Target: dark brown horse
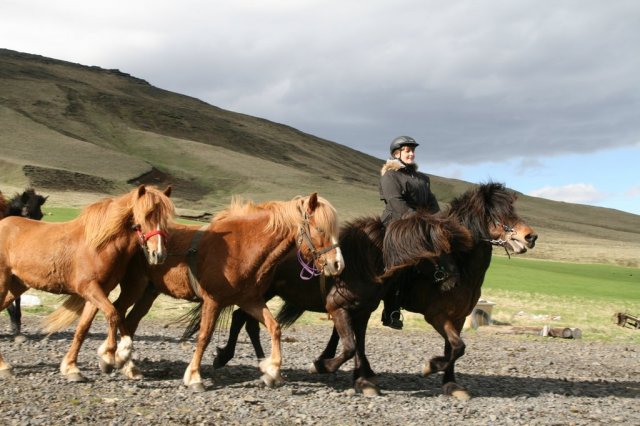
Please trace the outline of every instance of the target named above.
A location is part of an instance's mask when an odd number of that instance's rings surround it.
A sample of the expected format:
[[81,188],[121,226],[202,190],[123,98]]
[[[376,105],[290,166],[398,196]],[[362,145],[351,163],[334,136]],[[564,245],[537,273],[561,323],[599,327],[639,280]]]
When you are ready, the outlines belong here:
[[[349,287],[352,281],[374,287],[375,277],[385,271],[384,256],[387,266],[387,289],[391,279],[401,281],[404,309],[423,314],[425,318],[445,339],[444,356],[434,357],[423,368],[424,376],[443,370],[443,392],[464,399],[469,397],[468,392],[455,383],[454,363],[464,353],[465,345],[459,335],[466,316],[470,314],[480,296],[481,286],[490,263],[493,245],[499,245],[514,253],[523,253],[535,245],[537,235],[516,213],[514,207],[516,195],[500,184],[489,183],[477,186],[453,200],[446,216],[456,222],[462,223],[473,237],[471,250],[465,251],[461,242],[452,252],[461,275],[454,286],[451,280],[442,280],[443,271],[439,267],[433,271],[424,269],[430,263],[419,262],[425,241],[433,238],[424,232],[430,217],[419,214],[390,224],[385,240],[383,257],[383,231],[378,220],[364,220],[369,226],[356,222],[346,228],[355,227],[341,236],[340,243],[348,266],[339,278],[343,286]],[[271,294],[280,295],[286,302],[277,319],[289,325],[302,314],[303,310],[318,310],[323,301],[318,283],[313,281],[313,296],[307,296],[307,287],[303,287],[295,273],[295,265],[291,260],[279,267]],[[219,348],[213,365],[220,367],[233,357],[237,336],[245,322],[258,358],[263,354],[257,335],[259,331],[242,311],[236,311],[233,316],[229,340],[225,347]],[[356,341],[363,342],[357,349],[361,359],[356,358],[356,368],[354,375],[356,389],[374,393],[378,391],[373,381],[374,376],[364,354],[364,330],[356,334]],[[335,371],[332,364],[341,335],[335,329],[325,350],[314,363],[314,371],[324,372]],[[353,346],[353,337],[348,335],[343,345],[350,350]],[[366,269],[351,274],[353,264]],[[377,298],[385,296],[381,291]],[[355,321],[366,322],[364,318]]]
[[[260,363],[260,370],[264,373],[262,379],[270,386],[282,382],[281,369],[280,327],[265,304],[264,293],[271,285],[275,266],[296,245],[302,258],[315,263],[315,268],[330,275],[339,274],[345,266],[337,242],[338,227],[336,210],[328,202],[315,194],[288,201],[274,201],[256,205],[252,203],[234,203],[226,210],[218,215],[206,227],[172,224],[167,248],[171,254],[167,262],[159,268],[147,268],[132,263],[121,283],[121,294],[114,304],[121,314],[135,303],[125,322],[127,332],[133,335],[141,318],[147,313],[158,292],[182,299],[200,301],[202,314],[197,345],[192,359],[184,374],[183,384],[196,391],[204,390],[200,374],[200,363],[221,310],[234,304],[240,306],[256,320],[265,325],[271,336],[272,348],[271,356]],[[136,367],[130,361],[123,366],[123,373],[131,378],[141,377]],[[64,303],[71,313],[77,312],[77,297]],[[145,291],[151,282],[156,292]]]
[[[37,194],[33,188],[28,188],[21,193],[23,194],[16,193],[10,200],[6,200],[0,191],[0,219],[9,216],[18,216],[40,221],[43,216],[41,208],[46,201],[48,197]],[[9,305],[7,309],[10,317],[12,334],[17,337],[21,334],[21,319],[22,315],[20,301],[20,297],[17,297],[12,304]]]
[[[426,376],[435,372],[443,372],[443,392],[461,399],[469,399],[469,392],[455,382],[455,361],[464,354],[465,344],[460,335],[465,319],[472,311],[480,297],[485,274],[490,264],[493,246],[501,246],[509,253],[521,254],[534,247],[538,236],[528,224],[516,213],[514,204],[517,199],[516,194],[497,183],[489,183],[474,187],[452,201],[447,216],[460,222],[470,231],[473,238],[473,247],[468,253],[454,254],[461,274],[460,284],[446,292],[439,292],[422,280],[411,281],[411,297],[403,297],[403,309],[423,314],[425,318],[445,340],[444,356],[435,357],[425,364],[422,372]],[[388,267],[393,265],[396,269],[412,262],[412,255],[384,240],[387,245],[385,262]],[[409,236],[417,231],[418,224],[406,221],[397,223],[397,231]]]
[[[76,219],[63,223],[49,223],[16,217],[7,217],[0,222],[0,310],[5,308],[29,287],[53,293],[74,294],[86,301],[93,308],[86,310],[85,314],[89,315],[98,309],[103,312],[109,325],[109,332],[107,341],[100,350],[100,362],[110,367],[115,364],[116,337],[117,329],[121,325],[120,316],[106,295],[120,282],[130,258],[142,248],[149,264],[161,264],[166,257],[165,241],[167,224],[174,213],[174,207],[169,198],[170,188],[163,192],[151,187],[141,186],[118,198],[108,198],[86,207]],[[88,330],[84,322],[80,323],[74,336],[74,340],[60,367],[61,373],[74,381],[83,380],[76,363],[78,352]],[[0,377],[10,374],[10,367],[0,355]],[[131,351],[131,341],[120,342]]]
[[[295,257],[290,254],[277,268],[273,285],[265,297],[280,296],[286,303],[277,318],[284,325],[290,325],[306,310],[329,313],[334,322],[333,337],[342,339],[344,349],[336,357],[336,346],[326,351],[312,364],[312,372],[335,372],[344,363],[355,356],[354,385],[357,390],[369,393],[379,393],[374,375],[365,354],[366,327],[371,314],[377,307],[389,288],[389,284],[380,281],[378,277],[384,273],[383,252],[384,227],[378,217],[365,217],[353,221],[342,228],[339,241],[346,263],[345,271],[333,280],[327,280],[326,288],[318,278],[307,281],[300,278],[300,266]],[[433,287],[444,288],[457,285],[459,277],[451,252],[467,250],[471,238],[467,231],[454,221],[420,213],[420,217],[424,226],[418,238],[414,239],[415,244],[413,265],[416,274],[430,277],[434,282]],[[233,315],[229,340],[226,346],[219,349],[213,366],[220,367],[233,357],[237,336],[245,321],[259,359],[264,356],[258,337],[259,330],[247,315],[240,310],[236,310]],[[393,276],[391,269],[388,276]],[[187,335],[194,330],[187,330]]]

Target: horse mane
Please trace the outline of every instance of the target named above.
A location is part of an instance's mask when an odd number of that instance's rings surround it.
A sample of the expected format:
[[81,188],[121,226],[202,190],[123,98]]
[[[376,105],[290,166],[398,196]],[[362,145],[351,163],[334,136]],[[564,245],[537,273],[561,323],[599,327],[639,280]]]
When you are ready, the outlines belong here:
[[435,259],[444,253],[461,252],[468,251],[472,245],[471,234],[458,220],[438,214],[431,214],[425,210],[419,210],[414,213],[405,216],[389,224],[384,239],[384,259],[386,270],[384,277],[390,276],[397,270],[415,265],[424,260]]
[[159,190],[150,186],[146,186],[143,195],[138,196],[139,187],[119,197],[113,198],[106,198],[88,206],[82,211],[76,220],[84,227],[85,235],[85,240],[90,247],[99,250],[123,232],[130,232],[133,225],[147,222],[150,214],[154,215],[150,218],[156,221],[162,229],[166,229],[168,219],[174,215],[174,206],[170,199]]
[[362,217],[346,223],[341,228],[339,238],[339,244],[342,252],[349,254],[349,260],[344,270],[339,279],[348,282],[366,277],[376,277],[382,273],[383,266],[383,243],[385,230],[379,217]]
[[515,210],[513,205],[517,198],[517,196],[514,192],[507,189],[504,184],[492,182],[488,182],[474,187],[452,200],[447,215],[450,217],[454,217],[470,230],[473,236],[476,241],[482,238],[489,238],[487,234],[487,225],[489,222],[494,223],[500,223],[515,215]]
[[[295,228],[302,224],[310,196],[303,197],[298,196],[288,201],[268,201],[257,204],[250,200],[245,200],[240,197],[233,197],[229,206],[214,217],[211,222],[249,215],[267,211],[269,214],[269,220],[265,227],[265,232],[275,234],[285,232],[290,229]],[[317,207],[313,215],[316,222],[316,227],[321,229],[328,235],[335,235],[337,231],[338,222],[336,209],[325,199],[319,196]]]
[[7,214],[9,207],[9,206],[8,202],[0,190],[0,219],[4,218]]

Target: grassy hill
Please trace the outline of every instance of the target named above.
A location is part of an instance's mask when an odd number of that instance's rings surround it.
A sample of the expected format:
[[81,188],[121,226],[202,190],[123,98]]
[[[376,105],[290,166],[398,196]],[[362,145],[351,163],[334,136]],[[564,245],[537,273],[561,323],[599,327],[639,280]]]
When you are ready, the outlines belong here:
[[[54,206],[83,206],[106,194],[118,194],[139,183],[173,184],[176,204],[179,208],[214,212],[227,204],[233,194],[257,200],[286,199],[315,191],[328,199],[339,209],[342,219],[380,213],[381,207],[377,192],[377,177],[383,160],[281,124],[215,107],[199,100],[153,87],[145,81],[116,70],[106,70],[8,50],[0,49],[0,191],[9,194],[30,185],[50,196],[48,204]],[[640,266],[640,216],[607,209],[556,202],[521,195],[517,207],[540,234],[539,246],[528,257],[585,262],[612,263],[635,267]],[[433,175],[433,187],[440,201],[445,204],[472,184]]]

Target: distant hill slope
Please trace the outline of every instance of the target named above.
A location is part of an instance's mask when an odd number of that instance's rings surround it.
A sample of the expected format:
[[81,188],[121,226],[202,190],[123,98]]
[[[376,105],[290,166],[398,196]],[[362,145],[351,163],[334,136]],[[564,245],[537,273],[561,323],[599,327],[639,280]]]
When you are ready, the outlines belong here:
[[[241,195],[255,200],[282,199],[317,191],[338,208],[343,219],[380,213],[381,207],[377,192],[377,178],[383,160],[278,123],[221,109],[196,99],[156,88],[144,81],[119,71],[81,65],[0,48],[0,190],[6,192],[32,184],[42,192],[51,194],[50,203],[61,205],[84,205],[99,196],[119,193],[138,183],[173,184],[176,204],[181,208],[215,211],[226,205],[232,195]],[[557,259],[617,263],[638,267],[640,247],[640,216],[607,209],[555,202],[522,195],[518,203],[519,210],[541,233],[539,247],[530,255]],[[445,203],[468,188],[471,183],[433,176],[433,186],[439,200]]]

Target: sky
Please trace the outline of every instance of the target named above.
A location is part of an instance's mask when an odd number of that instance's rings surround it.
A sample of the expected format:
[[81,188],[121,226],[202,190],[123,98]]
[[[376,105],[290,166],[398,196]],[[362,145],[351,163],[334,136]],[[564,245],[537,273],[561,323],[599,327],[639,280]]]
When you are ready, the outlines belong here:
[[421,172],[478,183],[492,180],[529,195],[562,201],[612,208],[640,215],[640,2],[636,0],[366,0],[269,0],[171,1],[1,0],[0,5],[0,47],[86,65],[115,69],[143,79],[157,87],[194,97],[217,107],[265,118],[373,155],[381,160],[388,158],[390,140],[399,135],[410,135],[420,143],[416,155]]

